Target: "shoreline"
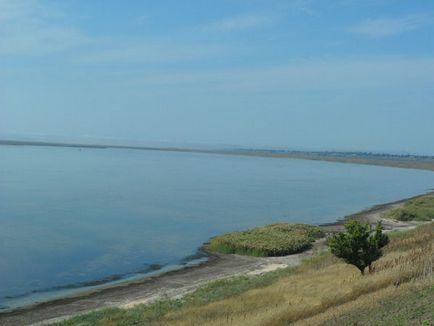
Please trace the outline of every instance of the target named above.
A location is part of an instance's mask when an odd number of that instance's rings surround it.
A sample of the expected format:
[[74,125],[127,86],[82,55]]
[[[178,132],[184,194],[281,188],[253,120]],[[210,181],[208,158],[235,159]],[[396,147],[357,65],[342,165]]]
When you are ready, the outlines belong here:
[[153,151],[221,155],[272,158],[304,160],[349,164],[357,164],[421,170],[434,171],[434,156],[418,155],[380,154],[359,152],[310,151],[282,150],[246,148],[216,148],[212,149],[188,147],[169,147],[147,146],[134,146],[122,145],[70,143],[39,141],[25,141],[0,139],[0,146],[21,146],[71,148],[82,149],[96,149],[100,150],[109,149]]
[[[18,325],[59,321],[77,315],[100,309],[117,307],[124,308],[132,307],[138,304],[151,303],[166,298],[178,298],[212,281],[240,275],[259,275],[280,268],[297,266],[304,258],[308,257],[321,250],[321,240],[317,240],[312,248],[301,253],[280,257],[256,257],[221,254],[207,252],[207,261],[196,265],[188,266],[153,276],[145,276],[141,279],[117,284],[100,289],[84,291],[71,296],[33,304],[0,312],[0,325]],[[318,225],[327,233],[341,231],[345,222],[349,219],[355,219],[373,224],[381,220],[386,231],[411,229],[419,224],[414,222],[401,222],[381,219],[381,214],[401,206],[407,201],[434,193],[434,191],[428,191],[427,193],[387,203],[376,205],[370,208],[341,218],[334,222]]]

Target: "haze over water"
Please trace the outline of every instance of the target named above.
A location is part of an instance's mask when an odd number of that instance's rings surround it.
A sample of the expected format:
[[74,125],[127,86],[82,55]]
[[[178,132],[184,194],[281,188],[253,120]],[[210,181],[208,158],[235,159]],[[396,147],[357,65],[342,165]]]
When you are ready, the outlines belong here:
[[79,287],[87,283],[117,275],[129,276],[149,272],[157,264],[168,268],[182,264],[187,257],[195,254],[200,246],[209,238],[220,233],[281,221],[311,223],[325,223],[373,205],[416,195],[434,188],[434,174],[427,171],[297,160],[132,150],[0,146],[0,305],[13,307],[42,299],[28,294],[32,292],[55,294],[59,289]]

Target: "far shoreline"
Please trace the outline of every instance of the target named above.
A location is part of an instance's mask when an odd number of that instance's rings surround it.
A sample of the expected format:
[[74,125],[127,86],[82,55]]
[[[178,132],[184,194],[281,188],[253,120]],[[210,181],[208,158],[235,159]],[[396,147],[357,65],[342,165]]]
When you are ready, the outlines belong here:
[[[0,325],[21,325],[25,323],[37,323],[49,320],[54,321],[104,308],[115,307],[128,307],[143,303],[151,303],[167,296],[179,296],[187,293],[214,280],[240,275],[257,275],[270,270],[270,264],[278,268],[282,268],[284,264],[289,263],[286,267],[295,266],[305,257],[313,254],[313,250],[308,250],[301,253],[280,257],[271,257],[263,258],[206,252],[207,260],[196,265],[186,266],[177,269],[164,272],[153,276],[144,275],[142,279],[122,282],[94,290],[84,290],[79,293],[61,298],[32,304],[17,308],[0,311]],[[380,215],[401,206],[409,200],[433,194],[432,190],[425,193],[391,202],[375,205],[370,208],[338,219],[333,223],[318,224],[326,233],[335,232],[342,230],[345,222],[351,219],[374,224],[381,219],[384,227],[388,231],[413,228],[418,223],[401,222],[382,219]]]
[[214,148],[212,149],[188,147],[169,147],[147,146],[138,146],[99,144],[72,143],[52,142],[44,141],[12,140],[0,139],[0,146],[24,146],[47,147],[56,147],[105,150],[106,149],[134,150],[168,152],[189,153],[238,156],[289,159],[319,161],[349,164],[357,164],[421,170],[434,171],[434,156],[420,155],[404,155],[383,153],[381,154],[366,152],[330,151],[311,151],[289,150],[260,149],[252,148]]

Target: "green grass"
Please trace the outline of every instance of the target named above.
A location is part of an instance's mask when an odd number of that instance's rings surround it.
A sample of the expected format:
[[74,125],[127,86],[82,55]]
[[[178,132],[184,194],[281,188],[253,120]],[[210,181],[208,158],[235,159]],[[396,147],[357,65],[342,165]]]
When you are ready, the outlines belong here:
[[434,324],[434,285],[428,286],[422,289],[414,289],[394,297],[376,301],[376,307],[372,307],[368,309],[358,309],[323,323],[323,325],[388,325],[401,326],[414,325],[429,326]]
[[297,224],[279,223],[264,226],[245,231],[234,232],[215,237],[210,240],[209,244],[206,245],[206,249],[210,251],[224,253],[231,253],[254,256],[281,256],[300,252],[310,247],[313,241],[323,236],[323,234],[319,227],[305,224]]
[[389,218],[401,221],[430,221],[434,219],[434,194],[429,194],[429,195],[413,199],[406,202],[403,207],[395,209],[388,213],[383,217]]

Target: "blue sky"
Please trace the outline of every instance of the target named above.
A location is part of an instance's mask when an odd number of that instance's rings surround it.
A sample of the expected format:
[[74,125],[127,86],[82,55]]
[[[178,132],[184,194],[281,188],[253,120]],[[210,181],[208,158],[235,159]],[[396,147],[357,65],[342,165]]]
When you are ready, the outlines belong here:
[[36,137],[113,142],[159,142],[191,144],[223,144],[304,149],[369,150],[434,154],[434,2],[430,0],[285,0],[237,0],[155,1],[71,0],[67,1],[31,0],[0,0],[0,135],[4,137]]

